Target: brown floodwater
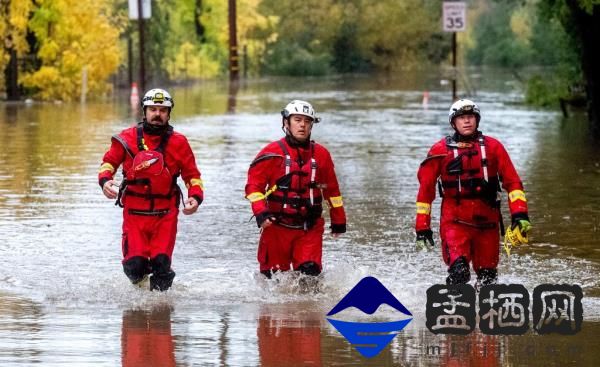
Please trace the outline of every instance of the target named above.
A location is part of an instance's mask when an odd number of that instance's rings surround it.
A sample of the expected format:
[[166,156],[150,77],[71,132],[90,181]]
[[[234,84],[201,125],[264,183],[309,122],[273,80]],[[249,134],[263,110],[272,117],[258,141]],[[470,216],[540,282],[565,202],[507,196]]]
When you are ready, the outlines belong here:
[[[138,111],[130,107],[126,92],[86,105],[59,103],[0,103],[0,365],[88,366],[262,366],[523,365],[593,365],[600,356],[595,341],[600,334],[600,148],[587,137],[585,117],[578,111],[566,120],[557,110],[540,110],[523,105],[520,90],[503,74],[471,75],[482,112],[481,131],[503,141],[524,181],[533,228],[530,245],[515,249],[511,257],[501,253],[500,282],[523,284],[529,292],[543,283],[579,284],[583,289],[583,329],[575,335],[539,335],[530,330],[525,335],[489,336],[477,331],[465,336],[431,334],[425,326],[426,289],[444,280],[446,270],[438,253],[417,253],[414,247],[414,203],[417,189],[416,170],[432,144],[450,131],[446,118],[451,96],[437,77],[414,73],[393,79],[373,76],[298,80],[275,78],[244,82],[236,90],[216,81],[191,87],[171,89],[176,102],[171,124],[188,137],[204,179],[206,199],[196,216],[181,216],[173,263],[177,276],[172,290],[157,294],[132,287],[122,273],[120,262],[121,211],[102,195],[95,176],[103,153],[109,146],[110,136],[135,122]],[[277,282],[263,280],[257,272],[256,249],[258,234],[244,191],[247,167],[261,147],[282,135],[279,111],[289,100],[299,98],[311,101],[324,121],[314,127],[313,138],[328,147],[335,162],[348,217],[348,232],[337,240],[327,236],[324,245],[324,271],[320,293],[299,293],[297,279],[284,275]],[[361,278],[374,275],[411,311],[415,319],[378,355],[370,360],[360,355],[327,321],[325,315]],[[384,309],[374,320],[392,320],[394,315]],[[431,94],[427,108],[421,104],[424,90]],[[439,220],[439,200],[433,206],[434,222]]]

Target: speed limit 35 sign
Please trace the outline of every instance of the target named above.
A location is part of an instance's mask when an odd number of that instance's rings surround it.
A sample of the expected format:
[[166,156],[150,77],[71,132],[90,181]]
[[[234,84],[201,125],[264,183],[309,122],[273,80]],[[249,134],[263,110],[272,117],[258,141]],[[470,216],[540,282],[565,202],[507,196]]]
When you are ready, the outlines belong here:
[[448,32],[457,32],[466,30],[466,2],[456,2],[444,1],[443,4],[443,31]]

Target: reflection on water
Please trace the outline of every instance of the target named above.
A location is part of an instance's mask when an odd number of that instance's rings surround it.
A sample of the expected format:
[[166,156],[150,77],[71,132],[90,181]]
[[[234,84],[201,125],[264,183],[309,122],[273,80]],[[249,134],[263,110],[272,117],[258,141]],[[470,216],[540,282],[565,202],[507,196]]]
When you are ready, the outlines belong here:
[[149,310],[124,310],[123,315],[121,340],[122,352],[121,351],[122,367],[154,366],[161,367],[170,367],[176,365],[174,350],[175,345],[171,331],[171,310],[170,306],[160,306]]
[[7,365],[8,362],[36,361],[41,351],[38,344],[29,341],[41,339],[40,333],[42,328],[40,319],[44,316],[41,305],[32,302],[24,299],[0,292],[0,336],[2,336],[0,344],[0,365]]
[[[531,245],[514,250],[511,257],[501,254],[500,281],[523,284],[530,292],[540,283],[577,283],[583,287],[584,329],[573,337],[548,336],[488,337],[478,334],[457,338],[434,336],[425,329],[425,290],[444,279],[446,270],[438,253],[416,253],[413,243],[414,202],[417,189],[416,170],[431,144],[447,133],[448,92],[440,90],[436,77],[411,74],[397,80],[377,77],[333,78],[322,80],[270,79],[241,83],[237,89],[215,81],[191,88],[174,89],[173,124],[188,137],[203,175],[207,198],[196,215],[181,217],[173,262],[177,275],[173,289],[164,295],[131,288],[120,267],[121,212],[102,196],[96,181],[97,168],[113,134],[136,122],[125,94],[108,101],[86,104],[0,104],[0,228],[2,269],[10,269],[0,274],[0,365],[27,364],[61,365],[67,357],[76,365],[112,366],[141,358],[146,365],[165,357],[163,365],[269,365],[285,359],[287,364],[346,365],[453,364],[528,364],[545,356],[541,351],[554,346],[568,356],[566,345],[591,343],[600,315],[600,235],[600,150],[583,132],[583,115],[564,120],[557,111],[537,111],[517,103],[523,97],[501,78],[479,82],[477,99],[482,109],[482,131],[503,141],[525,183],[534,228]],[[269,283],[257,276],[256,247],[259,234],[243,192],[248,165],[262,145],[281,136],[280,108],[294,97],[311,100],[324,120],[313,129],[313,137],[328,147],[334,159],[349,218],[348,233],[336,240],[325,237],[323,286],[320,294],[298,294],[289,282]],[[366,361],[325,321],[324,316],[364,275],[376,276],[415,316],[415,320],[377,357]],[[563,361],[590,362],[588,354],[580,353]],[[431,93],[427,111],[421,102],[424,89]],[[441,354],[428,354],[426,346],[439,346]],[[439,211],[439,201],[433,206],[434,222]],[[160,346],[165,352],[149,357]],[[597,356],[596,349],[588,347],[589,355]],[[521,346],[533,344],[533,353]]]
[[322,320],[322,314],[315,312],[289,312],[291,308],[274,305],[266,305],[261,308],[257,328],[258,346],[260,357],[260,366],[299,366],[303,365],[322,366],[321,346]]
[[237,101],[237,95],[239,91],[240,86],[240,82],[236,81],[229,83],[228,91],[228,95],[227,112],[233,115],[236,111]]

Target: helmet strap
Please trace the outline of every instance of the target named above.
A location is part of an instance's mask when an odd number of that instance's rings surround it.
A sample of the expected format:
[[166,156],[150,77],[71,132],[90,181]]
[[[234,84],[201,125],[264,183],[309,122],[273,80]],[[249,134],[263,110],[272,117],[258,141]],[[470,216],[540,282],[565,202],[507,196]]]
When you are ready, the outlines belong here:
[[281,130],[286,134],[284,135],[288,135],[289,131],[289,130],[285,125],[286,121],[287,121],[289,125],[289,120],[287,118],[283,117],[282,120]]

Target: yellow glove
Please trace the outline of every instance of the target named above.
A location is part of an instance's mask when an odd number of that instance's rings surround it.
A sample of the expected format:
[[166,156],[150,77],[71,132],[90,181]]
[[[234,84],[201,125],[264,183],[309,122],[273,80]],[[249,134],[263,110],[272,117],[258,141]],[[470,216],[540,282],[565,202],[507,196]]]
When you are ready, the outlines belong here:
[[531,229],[531,225],[528,219],[523,219],[513,218],[512,225],[507,229],[505,234],[503,246],[508,256],[510,256],[510,252],[512,248],[519,245],[528,243],[528,239],[527,234]]

